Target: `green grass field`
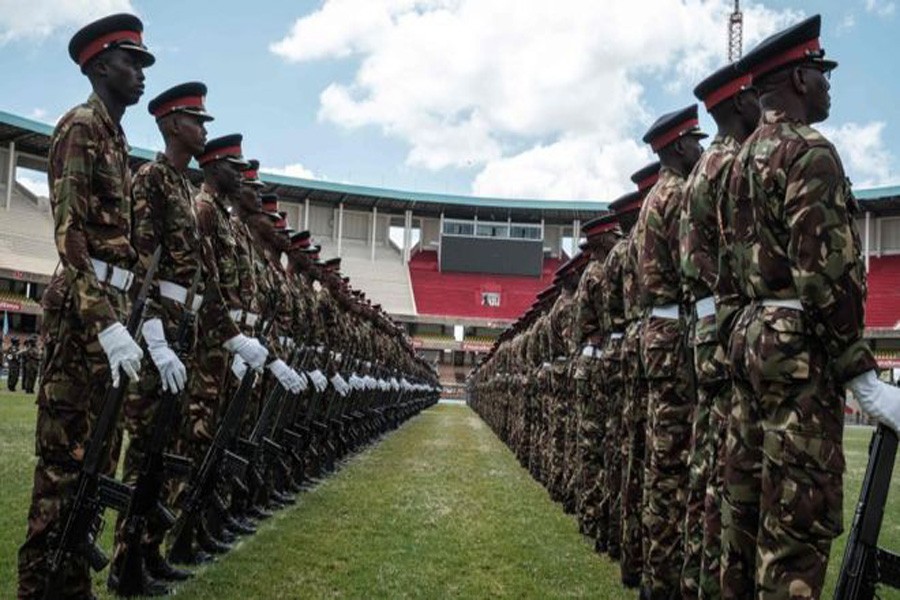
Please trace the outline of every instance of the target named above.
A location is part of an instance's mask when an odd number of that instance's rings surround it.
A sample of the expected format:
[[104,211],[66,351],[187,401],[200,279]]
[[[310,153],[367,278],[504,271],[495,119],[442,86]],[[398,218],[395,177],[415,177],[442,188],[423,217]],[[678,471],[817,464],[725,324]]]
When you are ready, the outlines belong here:
[[[226,557],[200,571],[196,579],[178,588],[178,597],[187,599],[326,598],[633,598],[618,585],[618,565],[594,554],[588,542],[578,533],[574,518],[565,515],[467,406],[439,405],[420,415],[374,447],[351,459],[340,472],[300,498],[297,505],[276,515]],[[0,481],[0,598],[14,597],[16,552],[23,535],[33,466],[34,405],[23,396],[0,392]],[[846,437],[848,466],[845,512],[848,527],[865,466],[869,429],[850,428]],[[900,493],[894,493],[887,511],[881,544],[900,549]],[[828,599],[843,549],[843,538],[834,545],[827,595]],[[888,592],[882,597],[900,599],[900,594]]]

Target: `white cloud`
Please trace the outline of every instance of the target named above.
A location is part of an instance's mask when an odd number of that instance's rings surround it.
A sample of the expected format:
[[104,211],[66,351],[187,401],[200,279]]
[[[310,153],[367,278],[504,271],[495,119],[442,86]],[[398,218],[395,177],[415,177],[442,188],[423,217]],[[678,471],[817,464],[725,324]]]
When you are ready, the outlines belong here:
[[263,173],[268,173],[305,179],[325,179],[317,175],[311,170],[299,163],[294,163],[281,167],[264,167],[259,170]]
[[851,30],[855,27],[856,23],[856,19],[854,13],[847,13],[841,20],[838,25],[836,30],[839,36]]
[[873,187],[900,183],[900,167],[897,160],[885,146],[883,138],[884,122],[875,121],[864,124],[858,124],[853,122],[845,123],[837,127],[826,125],[820,127],[823,133],[837,148],[847,172],[855,187]]
[[894,14],[896,10],[896,4],[894,1],[874,0],[865,0],[865,7],[867,12],[882,16],[890,16]]
[[61,28],[69,28],[76,29],[96,19],[106,15],[121,12],[135,12],[129,0],[66,0],[62,2],[55,0],[30,0],[24,4],[21,0],[0,0],[0,43],[26,38],[45,38]]
[[[638,154],[633,142],[652,119],[645,100],[645,86],[651,81],[680,94],[669,109],[685,103],[693,84],[725,60],[725,30],[732,3],[727,0],[562,0],[552,3],[528,0],[327,0],[319,10],[297,20],[285,38],[269,46],[274,53],[292,62],[354,58],[360,63],[352,81],[332,82],[320,95],[319,119],[347,128],[377,126],[384,134],[410,144],[406,164],[431,169],[481,167],[472,189],[483,194],[540,197],[574,197],[604,197],[623,186]],[[751,4],[745,7],[745,46],[799,18],[799,14]],[[626,159],[613,158],[611,152],[631,147]]]

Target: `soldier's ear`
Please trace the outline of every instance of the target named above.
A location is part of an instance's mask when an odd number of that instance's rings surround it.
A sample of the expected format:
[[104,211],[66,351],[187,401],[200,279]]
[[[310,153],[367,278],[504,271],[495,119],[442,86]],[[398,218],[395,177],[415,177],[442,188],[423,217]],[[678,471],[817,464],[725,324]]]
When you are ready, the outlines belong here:
[[794,89],[799,95],[804,96],[807,94],[808,88],[808,78],[804,69],[800,67],[795,67],[791,70],[791,74],[790,76],[792,85]]

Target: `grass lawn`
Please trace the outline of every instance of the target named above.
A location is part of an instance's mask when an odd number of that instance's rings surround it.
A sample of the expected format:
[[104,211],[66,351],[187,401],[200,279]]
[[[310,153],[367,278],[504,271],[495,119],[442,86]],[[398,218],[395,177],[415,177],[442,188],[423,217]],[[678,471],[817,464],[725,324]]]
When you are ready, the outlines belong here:
[[[258,533],[215,564],[201,569],[197,578],[177,590],[180,598],[388,598],[504,597],[517,598],[632,598],[618,585],[618,566],[594,554],[588,542],[578,534],[575,520],[562,512],[467,406],[441,404],[420,415],[374,447],[351,459],[342,471],[299,499],[298,504],[265,523]],[[0,392],[0,476],[3,482],[0,498],[0,598],[15,595],[15,553],[23,535],[31,478],[34,413],[32,403],[22,396]],[[846,439],[848,466],[845,512],[848,527],[865,466],[869,429],[848,428]],[[900,493],[892,494],[882,534],[883,544],[900,550]],[[833,583],[843,549],[843,539],[834,545],[829,581]],[[900,594],[888,592],[883,597],[900,599]]]

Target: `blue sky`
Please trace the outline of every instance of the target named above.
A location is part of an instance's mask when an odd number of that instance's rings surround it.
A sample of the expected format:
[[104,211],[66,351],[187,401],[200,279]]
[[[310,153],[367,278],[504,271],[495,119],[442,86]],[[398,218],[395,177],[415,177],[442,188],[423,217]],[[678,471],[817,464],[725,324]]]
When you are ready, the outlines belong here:
[[[628,174],[651,158],[639,138],[656,115],[693,102],[692,85],[725,60],[726,19],[732,3],[725,0],[561,0],[552,4],[529,0],[309,0],[182,2],[139,0],[30,0],[27,13],[16,0],[0,0],[1,109],[50,123],[89,94],[88,84],[65,51],[72,32],[96,16],[129,9],[144,19],[146,44],[157,54],[157,64],[147,71],[147,95],[126,114],[124,125],[132,145],[156,149],[160,143],[154,122],[146,112],[147,100],[171,85],[196,78],[209,84],[208,109],[217,116],[209,135],[244,132],[246,154],[260,159],[264,168],[295,175],[390,188],[509,197],[608,200],[629,188]],[[896,100],[900,95],[894,34],[900,22],[900,0],[824,0],[816,2],[773,0],[744,4],[747,45],[815,10],[824,14],[823,46],[842,64],[832,79],[833,113],[824,128],[838,147],[857,187],[900,183],[900,125]]]

